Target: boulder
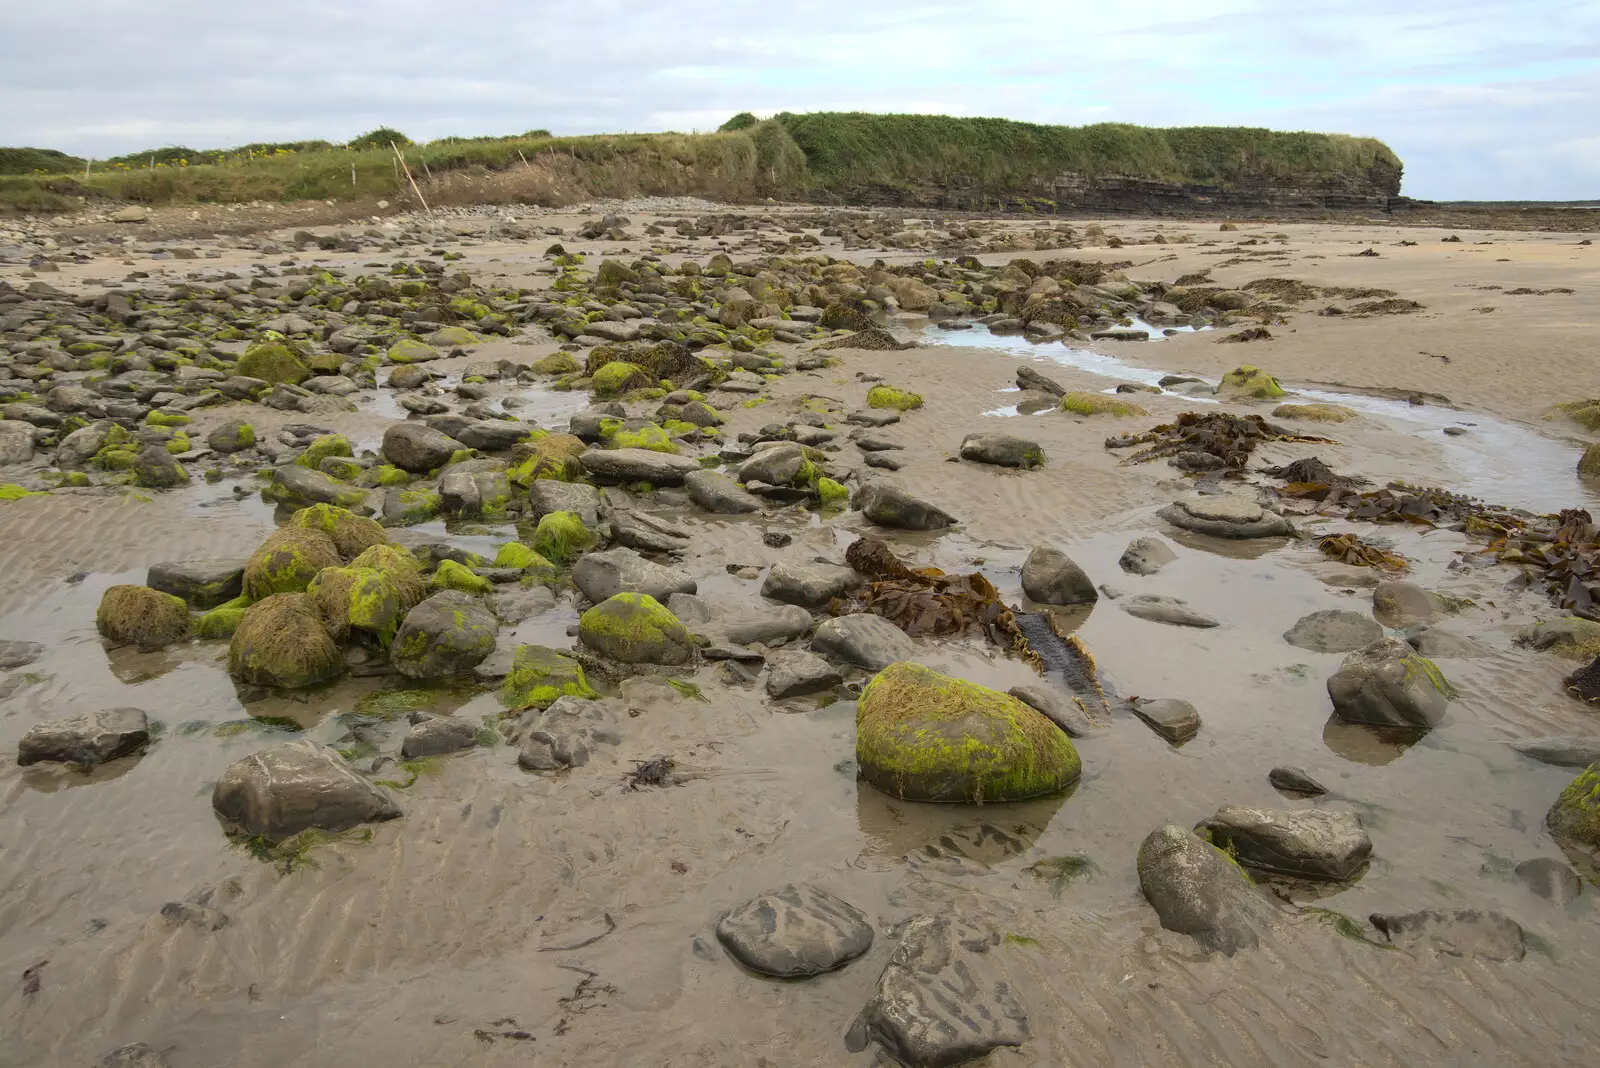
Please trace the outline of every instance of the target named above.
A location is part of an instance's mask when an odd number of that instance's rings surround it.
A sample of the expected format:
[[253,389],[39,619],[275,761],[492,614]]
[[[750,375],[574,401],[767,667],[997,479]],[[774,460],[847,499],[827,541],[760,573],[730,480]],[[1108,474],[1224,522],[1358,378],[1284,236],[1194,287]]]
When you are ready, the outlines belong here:
[[245,564],[242,582],[244,595],[258,601],[274,594],[304,591],[323,568],[341,566],[342,560],[333,539],[322,531],[290,526],[277,530],[267,538]]
[[1383,638],[1347,656],[1336,673],[1328,679],[1327,689],[1336,714],[1345,721],[1372,725],[1426,729],[1435,726],[1443,716],[1452,691],[1444,676],[1433,663],[1413,650],[1407,643],[1395,638]]
[[1078,780],[1081,766],[1078,754],[1066,734],[1030,706],[1009,695],[904,661],[885,666],[863,691],[858,704],[856,751],[860,776],[871,785],[903,800],[960,802],[998,802],[1018,800],[1058,791]]
[[996,1048],[1020,1046],[1031,1037],[1027,1017],[999,961],[1001,938],[949,916],[923,916],[905,923],[899,943],[880,977],[871,998],[858,1015],[846,1036],[847,1050],[859,1053],[875,1040],[893,1063],[919,1068],[946,1068],[982,1058]]
[[1501,913],[1474,909],[1426,910],[1402,915],[1374,913],[1369,918],[1391,945],[1406,947],[1421,946],[1452,956],[1474,957],[1503,962],[1521,961],[1526,953],[1525,931],[1517,923]]
[[1387,626],[1398,628],[1431,621],[1441,615],[1441,603],[1435,594],[1413,583],[1395,580],[1386,580],[1378,583],[1373,592],[1373,614],[1379,622]]
[[1318,809],[1279,811],[1228,805],[1220,809],[1195,829],[1209,834],[1211,843],[1229,852],[1241,865],[1274,874],[1321,881],[1345,881],[1359,874],[1369,862],[1372,844],[1356,814]]
[[761,500],[748,492],[733,478],[720,472],[705,470],[698,470],[689,473],[684,480],[689,496],[698,506],[714,514],[744,514],[760,511]]
[[146,650],[158,649],[187,638],[190,631],[189,608],[181,598],[143,586],[128,584],[109,587],[103,594],[96,613],[97,631],[110,642],[120,645],[133,645]]
[[1178,626],[1201,628],[1211,628],[1219,626],[1218,620],[1191,608],[1181,599],[1158,595],[1138,595],[1119,602],[1124,611],[1137,618]]
[[601,745],[616,746],[622,739],[617,727],[621,713],[615,702],[564,695],[543,711],[533,711],[523,717],[518,728],[526,730],[517,764],[527,771],[558,771],[587,764],[593,752]]
[[1028,599],[1040,604],[1055,605],[1094,604],[1099,598],[1092,579],[1066,554],[1050,546],[1038,546],[1032,550],[1023,565],[1021,575],[1022,588]]
[[402,422],[390,424],[382,438],[381,455],[387,463],[413,474],[427,473],[444,466],[456,452],[466,448],[462,443],[435,429],[420,423]]
[[599,695],[588,683],[582,664],[571,656],[551,648],[535,645],[522,645],[516,649],[500,689],[500,698],[509,710],[520,711],[532,708],[542,709],[547,708],[561,698],[596,699]]
[[787,650],[768,656],[768,673],[765,686],[768,696],[776,700],[806,695],[829,689],[842,683],[842,676],[826,660],[802,650]]
[[938,507],[914,497],[898,487],[881,480],[873,480],[862,485],[855,493],[853,503],[867,519],[878,525],[894,529],[917,530],[937,530],[953,525],[956,519]]
[[834,598],[864,584],[865,580],[851,568],[839,565],[817,562],[795,562],[783,561],[772,566],[763,582],[760,592],[762,596],[788,604],[809,608],[818,608],[826,605]]
[[1591,855],[1600,868],[1600,763],[1594,763],[1584,770],[1564,790],[1547,814],[1546,824],[1555,840],[1564,846]]
[[1203,949],[1231,955],[1241,949],[1255,948],[1259,941],[1258,928],[1268,915],[1269,903],[1257,892],[1246,873],[1225,854],[1184,828],[1168,825],[1151,833],[1140,846],[1137,863],[1141,891],[1158,915],[1163,928],[1192,937]]
[[812,651],[872,672],[879,671],[896,662],[907,660],[916,655],[916,646],[912,639],[893,623],[869,612],[827,619],[818,625],[811,641]]
[[236,761],[223,772],[213,791],[213,808],[232,833],[261,837],[274,844],[311,827],[337,833],[365,823],[395,819],[403,813],[388,794],[349,767],[335,749],[304,739],[285,742]]
[[694,594],[697,589],[697,582],[684,571],[653,563],[627,547],[584,555],[572,568],[572,581],[590,602],[597,604],[618,593],[626,592],[646,594],[663,603],[674,593]]
[[619,483],[648,483],[655,487],[682,485],[688,473],[702,469],[695,458],[636,448],[607,449],[588,449],[577,458],[585,471],[598,480]]
[[576,514],[585,527],[592,528],[599,524],[599,495],[595,487],[581,483],[569,483],[548,479],[540,479],[531,483],[528,493],[529,509],[532,518],[537,520],[555,512],[570,512]]
[[468,721],[450,716],[425,716],[414,722],[402,742],[401,753],[403,760],[413,760],[444,755],[475,747],[477,743],[478,727]]
[[654,598],[643,593],[618,593],[584,612],[579,621],[579,639],[586,647],[604,657],[624,663],[670,665],[688,664],[696,654],[693,639],[680,621]]
[[27,730],[18,741],[17,763],[23,766],[44,762],[61,762],[90,767],[137,752],[150,742],[150,732],[146,714],[138,709],[118,708],[38,723]]
[[1043,466],[1045,457],[1042,447],[1035,442],[1002,434],[973,434],[963,439],[960,448],[960,455],[962,459],[983,464],[1028,470]]
[[773,645],[799,638],[811,630],[813,623],[812,615],[803,608],[793,604],[773,606],[757,602],[736,616],[719,619],[713,628],[722,637],[733,644],[746,645],[757,643]]
[[494,651],[498,626],[493,615],[479,598],[456,590],[442,590],[426,598],[407,614],[393,643],[392,660],[397,671],[410,678],[440,678],[469,671]]
[[301,508],[318,504],[324,504],[366,512],[371,511],[366,491],[320,471],[291,464],[275,468],[271,486],[262,492],[272,499],[291,508]]
[[199,610],[206,610],[238,597],[242,591],[244,561],[237,559],[203,559],[186,561],[162,563],[151,566],[147,573],[146,583],[150,588],[181,598],[190,606]]
[[1094,725],[1076,699],[1065,697],[1054,690],[1039,686],[1017,686],[1010,689],[1008,693],[1038,711],[1074,739],[1089,736],[1094,730]]
[[725,913],[715,926],[718,939],[738,962],[760,974],[784,979],[805,978],[834,970],[863,955],[871,947],[874,931],[864,912],[822,889],[808,884],[791,884],[741,904]]
[[1340,609],[1327,609],[1311,613],[1301,618],[1283,636],[1285,641],[1294,646],[1320,653],[1347,653],[1364,647],[1384,637],[1383,627],[1367,615]]
[[1125,572],[1145,576],[1156,574],[1166,565],[1177,560],[1176,554],[1166,543],[1157,538],[1149,537],[1143,537],[1132,540],[1119,559],[1119,565]]
[[1202,724],[1199,713],[1190,702],[1179,699],[1144,700],[1135,698],[1130,703],[1130,708],[1144,723],[1170,743],[1178,745],[1188,741],[1197,734]]
[[1229,539],[1251,539],[1287,535],[1294,529],[1287,518],[1265,508],[1254,500],[1240,496],[1197,494],[1177,501],[1159,510],[1158,516],[1177,527],[1210,536]]
[[245,609],[230,639],[228,662],[230,675],[249,684],[294,689],[320,685],[341,676],[345,667],[342,654],[329,633],[315,601],[305,593],[286,593],[269,596]]

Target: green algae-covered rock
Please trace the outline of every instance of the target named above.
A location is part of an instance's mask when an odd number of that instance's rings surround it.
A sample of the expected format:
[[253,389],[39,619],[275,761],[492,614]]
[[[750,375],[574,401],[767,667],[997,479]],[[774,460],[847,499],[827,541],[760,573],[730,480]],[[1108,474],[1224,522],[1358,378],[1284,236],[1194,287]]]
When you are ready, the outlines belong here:
[[262,380],[274,384],[288,383],[296,386],[311,376],[311,370],[291,347],[280,342],[268,342],[252,346],[239,358],[234,368],[235,375]]
[[589,685],[581,664],[574,658],[543,646],[525,645],[516,649],[512,671],[505,679],[500,690],[501,701],[511,710],[518,711],[532,708],[545,709],[564,695],[587,699],[596,699],[600,695]]
[[624,592],[613,596],[586,611],[579,619],[579,641],[596,653],[618,662],[675,665],[687,663],[693,658],[695,648],[692,637],[676,616],[649,595]]
[[848,502],[850,495],[849,489],[841,483],[826,477],[818,477],[816,487],[820,503],[824,508],[838,505],[842,505]]
[[520,542],[509,542],[499,547],[493,565],[498,568],[514,568],[524,572],[526,576],[541,581],[554,577],[556,569],[554,564],[526,545]]
[[1063,395],[1060,402],[1061,409],[1074,414],[1089,416],[1100,414],[1110,414],[1118,417],[1138,415],[1146,415],[1147,411],[1141,406],[1125,399],[1120,395],[1114,395],[1085,391],[1073,391]]
[[1565,789],[1547,815],[1547,824],[1553,836],[1563,845],[1580,849],[1594,855],[1597,865],[1600,865],[1600,762],[1589,766]]
[[541,518],[533,535],[533,549],[546,560],[562,563],[569,562],[594,545],[598,539],[594,533],[586,529],[577,513],[569,511],[550,512]]
[[563,351],[557,351],[531,364],[531,370],[536,373],[548,375],[562,375],[578,373],[581,369],[580,365],[572,353]]
[[391,363],[410,364],[431,361],[441,358],[443,354],[423,341],[407,338],[397,342],[386,352]]
[[451,348],[478,344],[481,339],[475,334],[466,328],[458,326],[446,326],[430,334],[426,340],[428,344],[440,348]]
[[535,431],[528,440],[515,446],[512,453],[512,466],[507,474],[510,481],[527,489],[536,481],[545,480],[572,482],[582,478],[583,468],[577,459],[588,447],[582,440],[571,434],[557,434]]
[[331,434],[316,438],[294,462],[300,466],[314,470],[321,470],[321,461],[328,457],[352,457],[353,453],[350,443],[345,436],[338,434]]
[[438,566],[429,581],[429,590],[456,590],[467,594],[481,595],[489,593],[493,587],[490,582],[463,565],[452,560],[444,560]]
[[1215,392],[1237,398],[1276,399],[1286,396],[1286,392],[1272,375],[1252,365],[1243,365],[1224,375]]
[[655,386],[658,382],[647,370],[636,364],[624,361],[614,361],[604,365],[595,372],[592,379],[592,389],[595,394],[602,397],[617,396],[630,390]]
[[388,647],[404,614],[399,593],[387,575],[374,569],[339,567],[320,571],[306,591],[316,604],[331,635],[341,642],[355,630],[371,637],[382,647]]
[[871,387],[867,396],[867,402],[870,408],[906,411],[921,408],[923,404],[923,398],[918,394],[885,385]]
[[237,629],[251,603],[248,597],[241,595],[201,614],[195,622],[194,630],[197,637],[208,640],[225,639],[231,638]]
[[607,286],[616,286],[628,282],[634,282],[638,281],[638,275],[634,270],[617,260],[606,258],[601,261],[598,267],[596,280],[598,285]]
[[269,596],[246,609],[230,641],[228,662],[230,675],[249,684],[295,689],[316,686],[335,679],[344,672],[344,661],[338,646],[328,632],[312,597],[302,593],[282,593]]
[[399,673],[410,678],[440,678],[469,671],[494,652],[498,625],[489,610],[479,599],[456,590],[444,590],[431,595],[408,613],[392,646],[392,662]]
[[231,454],[243,451],[254,446],[257,439],[256,432],[250,423],[240,420],[230,420],[212,430],[207,437],[207,445],[215,451],[224,454]]
[[609,436],[607,443],[614,448],[634,448],[671,454],[679,453],[679,447],[667,429],[653,423],[647,423],[637,429],[619,429]]
[[289,527],[322,532],[329,536],[342,560],[352,560],[369,548],[387,544],[388,538],[380,524],[369,518],[360,516],[344,508],[328,504],[317,504],[295,512],[289,519]]
[[1081,760],[1067,735],[1038,711],[1009,695],[902,660],[883,669],[862,691],[857,714],[857,760],[862,778],[882,791],[906,800],[945,802],[988,802],[1020,800],[1061,790],[1079,778]]
[[388,578],[399,594],[402,610],[407,610],[419,603],[427,596],[426,584],[416,560],[406,548],[390,545],[375,545],[362,552],[351,561],[350,566],[357,569],[370,569],[380,572]]
[[144,649],[158,649],[188,637],[190,622],[188,606],[183,599],[145,586],[128,584],[109,587],[102,596],[96,615],[96,625],[99,633],[113,643],[137,646]]
[[244,570],[243,593],[255,601],[275,594],[303,591],[323,568],[340,566],[342,560],[332,539],[320,530],[310,530],[292,526],[283,528],[270,535],[250,558]]

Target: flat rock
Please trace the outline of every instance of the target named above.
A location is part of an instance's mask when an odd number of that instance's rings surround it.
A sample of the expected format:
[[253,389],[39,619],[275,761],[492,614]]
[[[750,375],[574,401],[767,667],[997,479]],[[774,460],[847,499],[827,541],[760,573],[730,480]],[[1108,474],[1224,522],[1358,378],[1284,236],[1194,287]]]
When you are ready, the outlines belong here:
[[1173,625],[1200,628],[1212,628],[1220,625],[1218,620],[1188,607],[1187,603],[1180,599],[1157,595],[1138,595],[1119,602],[1124,611],[1137,618]]
[[1130,703],[1131,710],[1155,732],[1171,743],[1181,744],[1193,738],[1201,728],[1201,718],[1192,704],[1182,699],[1161,699],[1157,700],[1136,700]]
[[781,978],[804,978],[832,971],[861,956],[870,948],[875,932],[864,913],[823,889],[807,884],[791,884],[736,906],[720,919],[715,930],[720,941],[737,961],[760,974]]
[[1022,566],[1021,583],[1024,592],[1029,599],[1039,604],[1058,605],[1094,604],[1098,599],[1098,593],[1090,577],[1066,554],[1050,546],[1037,546],[1030,553]]
[[1318,809],[1292,810],[1267,810],[1237,806],[1225,806],[1198,827],[1210,832],[1212,843],[1232,854],[1244,866],[1277,874],[1322,881],[1344,881],[1359,873],[1369,861],[1372,845],[1356,814]]
[[1407,642],[1422,655],[1430,658],[1459,659],[1478,658],[1489,654],[1489,650],[1473,638],[1457,633],[1437,624],[1415,624],[1406,630],[1404,635]]
[[811,640],[812,649],[818,653],[873,672],[879,671],[893,663],[912,659],[916,653],[916,647],[912,639],[896,625],[877,615],[864,613],[831,618],[819,624]]
[[732,477],[720,472],[705,470],[697,470],[688,474],[684,480],[690,498],[700,507],[714,514],[746,514],[761,510],[761,500],[750,493]]
[[1553,858],[1541,857],[1519,862],[1514,869],[1514,873],[1521,882],[1537,895],[1563,907],[1577,899],[1582,892],[1583,881],[1568,864]]
[[1044,460],[1044,450],[1035,442],[1003,434],[972,434],[963,439],[959,452],[962,459],[983,464],[1027,470],[1043,466]]
[[618,593],[626,592],[647,594],[664,603],[674,594],[693,594],[697,592],[697,583],[687,572],[658,564],[646,559],[631,549],[623,547],[584,555],[572,568],[572,581],[590,602],[597,604]]
[[41,643],[23,640],[0,640],[0,670],[12,670],[31,664],[44,654],[45,648]]
[[772,566],[762,584],[760,595],[789,604],[810,608],[822,607],[836,597],[863,584],[865,580],[850,567],[819,562],[797,562],[783,561]]
[[1431,621],[1441,614],[1441,606],[1437,597],[1429,591],[1413,583],[1395,580],[1386,580],[1378,583],[1373,592],[1373,614],[1379,622],[1391,627],[1404,627],[1419,623]]
[[93,766],[136,752],[149,742],[150,736],[147,716],[143,711],[130,708],[119,708],[37,723],[19,738],[17,763],[23,766],[41,762],[59,762]]
[[297,739],[257,752],[227,767],[213,790],[213,807],[226,824],[241,834],[261,836],[274,843],[312,827],[336,833],[366,823],[398,818],[402,812],[389,795],[350,768],[335,750],[306,739]]
[[1261,896],[1244,872],[1220,851],[1184,828],[1168,825],[1150,833],[1139,848],[1137,865],[1141,891],[1158,915],[1163,928],[1190,936],[1204,949],[1229,955],[1259,945],[1258,928],[1267,917],[1270,904]]
[[338,480],[322,472],[292,464],[287,464],[274,469],[270,494],[279,502],[294,509],[319,504],[330,504],[347,508],[362,514],[369,514],[373,509],[365,503],[368,499],[365,491],[349,483]]
[[614,701],[589,700],[570,695],[559,698],[545,710],[530,710],[519,724],[519,730],[525,730],[517,765],[525,770],[540,772],[559,771],[588,764],[594,752],[602,746],[612,747],[621,744],[619,709]]
[[550,479],[540,479],[533,482],[528,491],[529,511],[534,521],[553,512],[572,512],[578,515],[586,528],[592,528],[599,524],[599,494],[595,487],[581,483],[566,483]]
[[868,452],[863,459],[866,466],[887,471],[898,471],[905,467],[907,462],[903,457],[889,452]]
[[1094,732],[1094,725],[1077,702],[1050,689],[1040,686],[1018,686],[1010,689],[1008,693],[1038,711],[1072,738],[1082,738]]
[[1384,637],[1383,627],[1367,615],[1340,609],[1327,609],[1311,613],[1301,618],[1283,636],[1285,641],[1294,646],[1320,653],[1346,653],[1362,648]]
[[820,657],[802,650],[786,650],[772,654],[767,658],[769,666],[766,687],[767,696],[777,700],[800,696],[830,689],[842,682],[842,677],[834,667]]
[[613,541],[620,545],[643,552],[680,553],[689,547],[691,539],[686,530],[643,510],[627,507],[606,506],[602,508],[602,515],[609,524]]
[[896,1062],[914,1068],[946,1068],[980,1058],[997,1048],[1019,1046],[1031,1037],[1027,1017],[998,961],[1001,938],[946,916],[925,916],[907,922],[898,945],[878,981],[873,996],[857,1016],[846,1037],[847,1050],[859,1052],[875,1041]]
[[1402,915],[1374,913],[1369,918],[1392,945],[1407,947],[1423,946],[1445,954],[1507,962],[1523,960],[1526,951],[1524,930],[1515,921],[1498,912],[1470,909],[1453,910],[1428,910]]
[[1157,513],[1159,517],[1180,528],[1216,537],[1231,539],[1249,539],[1286,535],[1292,532],[1292,526],[1286,518],[1267,509],[1257,502],[1245,497],[1230,495],[1197,495],[1174,501]]
[[411,760],[443,755],[471,748],[477,744],[478,728],[468,721],[449,716],[426,716],[415,721],[402,742],[401,754],[404,759]]
[[872,480],[863,485],[855,492],[854,503],[867,519],[878,525],[895,529],[918,530],[932,530],[945,528],[954,524],[956,519],[938,507],[911,495],[893,484],[880,480]]
[[145,1043],[133,1043],[110,1051],[96,1064],[96,1068],[170,1068],[170,1063],[165,1056]]
[[1141,537],[1131,541],[1119,559],[1119,565],[1125,572],[1145,576],[1156,574],[1166,565],[1176,560],[1177,556],[1167,544],[1158,538],[1150,537]]
[[810,631],[814,621],[809,611],[797,605],[787,604],[774,606],[753,604],[735,616],[717,620],[713,629],[729,642],[740,645],[761,644],[772,645],[802,637]]
[[386,461],[410,473],[417,474],[429,472],[445,465],[455,453],[465,447],[462,443],[431,427],[415,422],[390,423],[383,436],[381,452]]
[[231,924],[230,918],[220,910],[206,906],[187,902],[168,902],[161,907],[160,914],[172,926],[191,926],[201,930],[212,931],[219,930]]
[[238,597],[242,591],[242,579],[245,559],[206,559],[155,564],[147,571],[146,586],[184,599],[193,609],[206,610]]
[[1281,791],[1307,796],[1319,796],[1327,793],[1327,789],[1303,770],[1293,766],[1279,766],[1269,772],[1268,778],[1271,785]]
[[702,469],[694,458],[634,448],[604,450],[590,448],[579,456],[579,462],[589,474],[603,481],[626,483],[647,482],[654,486],[677,486],[682,484],[689,473]]
[[1555,736],[1511,742],[1509,746],[1518,752],[1547,764],[1563,767],[1576,767],[1583,768],[1600,761],[1600,736]]

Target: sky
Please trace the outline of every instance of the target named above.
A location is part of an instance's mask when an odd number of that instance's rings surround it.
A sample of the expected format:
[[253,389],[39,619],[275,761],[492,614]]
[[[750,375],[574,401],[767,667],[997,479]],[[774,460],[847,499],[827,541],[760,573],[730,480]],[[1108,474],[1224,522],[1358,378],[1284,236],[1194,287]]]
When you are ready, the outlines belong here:
[[170,144],[216,149],[254,141],[345,140],[380,124],[398,128],[413,139],[548,129],[558,134],[713,129],[735,112],[849,110],[994,116],[1070,125],[1114,121],[1153,125],[1247,125],[1371,135],[1386,141],[1405,162],[1404,194],[1423,199],[1600,199],[1600,0],[1142,0],[1125,6],[1069,0],[875,1],[617,0],[477,0],[469,6],[418,0],[286,0],[241,6],[208,0],[10,0],[0,6],[0,144],[46,147],[99,158]]

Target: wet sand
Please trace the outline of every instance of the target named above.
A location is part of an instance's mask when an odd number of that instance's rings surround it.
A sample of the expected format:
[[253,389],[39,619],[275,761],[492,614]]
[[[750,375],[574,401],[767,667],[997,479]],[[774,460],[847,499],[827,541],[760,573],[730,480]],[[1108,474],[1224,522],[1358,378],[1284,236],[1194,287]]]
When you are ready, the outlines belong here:
[[[805,699],[775,704],[710,664],[688,673],[703,702],[646,677],[612,689],[630,711],[623,744],[558,778],[521,773],[504,745],[442,759],[397,795],[405,818],[321,846],[290,874],[229,845],[209,807],[210,786],[225,765],[280,737],[283,719],[330,744],[346,736],[345,714],[386,681],[354,679],[304,697],[255,694],[227,677],[221,643],[107,653],[93,623],[100,592],[163,560],[247,554],[275,524],[271,509],[221,483],[133,498],[61,493],[0,504],[0,637],[42,641],[49,649],[0,707],[0,752],[38,720],[95,707],[138,706],[165,727],[148,753],[84,774],[0,763],[0,975],[45,961],[38,993],[0,986],[0,1064],[92,1065],[108,1048],[146,1040],[178,1067],[572,1064],[873,1065],[841,1040],[894,947],[893,928],[918,914],[955,914],[1010,936],[998,952],[1033,1025],[1029,1043],[990,1055],[990,1064],[1589,1064],[1600,1031],[1598,888],[1564,909],[1533,895],[1510,874],[1517,861],[1563,855],[1544,830],[1543,814],[1574,773],[1516,755],[1507,740],[1597,732],[1595,715],[1561,689],[1573,663],[1512,645],[1519,626],[1556,614],[1542,592],[1506,588],[1512,569],[1452,567],[1477,542],[1457,533],[1300,519],[1306,534],[1361,528],[1415,561],[1410,580],[1474,603],[1440,625],[1476,640],[1483,655],[1438,661],[1461,694],[1441,726],[1408,747],[1333,719],[1323,683],[1342,657],[1296,649],[1280,637],[1302,615],[1325,608],[1371,609],[1370,573],[1329,563],[1311,540],[1228,543],[1175,531],[1153,513],[1191,485],[1165,462],[1126,466],[1102,441],[1197,408],[1188,397],[1136,395],[1149,417],[1000,416],[1022,358],[1070,389],[1106,390],[1124,378],[1088,373],[1043,344],[1024,354],[956,341],[895,352],[838,351],[842,364],[774,381],[769,405],[727,409],[729,435],[793,418],[802,394],[863,406],[869,375],[922,394],[925,405],[882,433],[907,445],[897,483],[958,516],[954,532],[892,537],[900,554],[950,571],[980,569],[1016,604],[1023,556],[1040,542],[1066,550],[1098,584],[1183,598],[1223,624],[1201,632],[1134,619],[1103,597],[1077,629],[1118,694],[1189,699],[1205,720],[1198,738],[1174,749],[1125,712],[1080,744],[1084,778],[1069,794],[1017,805],[931,806],[896,801],[855,780],[853,704]],[[1600,271],[1575,234],[1463,235],[1446,245],[1434,231],[1284,223],[1219,235],[1212,224],[1163,224],[1160,232],[1228,243],[1017,254],[1134,261],[1130,277],[1171,279],[1216,263],[1234,240],[1286,232],[1286,258],[1215,269],[1219,284],[1282,276],[1327,286],[1382,286],[1427,306],[1420,314],[1354,319],[1297,314],[1267,342],[1217,346],[1218,331],[1091,348],[1131,366],[1216,376],[1244,361],[1272,369],[1290,390],[1331,382],[1444,393],[1456,409],[1370,406],[1349,424],[1313,427],[1341,444],[1263,446],[1252,468],[1317,454],[1337,471],[1462,489],[1538,511],[1600,503],[1573,472],[1584,431],[1543,417],[1553,402],[1600,395],[1592,348],[1600,318]],[[1373,867],[1353,886],[1284,904],[1258,949],[1222,958],[1160,927],[1133,870],[1140,839],[1164,822],[1190,826],[1225,804],[1357,811],[1375,842]],[[797,984],[760,979],[727,959],[711,931],[725,909],[792,879],[819,883],[867,912],[878,932],[868,956],[839,972]],[[761,585],[728,567],[836,555],[869,527],[857,512],[825,520],[799,508],[743,518],[709,516],[666,490],[644,504],[694,533],[680,561],[711,602],[749,604]],[[1534,936],[1526,960],[1512,964],[1380,948],[1342,935],[1308,904],[1352,916],[1445,907],[1503,910]],[[1001,689],[1038,678],[978,641],[918,641],[920,660]],[[1047,466],[1023,473],[952,461],[963,435],[992,429],[1039,441]],[[461,244],[473,276],[532,286],[546,240]],[[248,413],[260,431],[310,421],[374,445],[391,414],[370,398],[359,413]],[[1179,560],[1151,578],[1123,574],[1115,562],[1129,539],[1150,534],[1173,544]],[[205,893],[232,921],[217,932],[167,925],[159,906]],[[576,593],[520,627],[513,640],[568,645]],[[1332,791],[1316,801],[1286,800],[1265,778],[1279,764],[1302,766]],[[517,338],[433,366],[450,371],[482,359],[536,360],[557,346]],[[493,695],[441,686],[434,710],[477,719],[501,711]],[[680,786],[627,790],[633,763],[668,754],[679,764]],[[557,428],[583,399],[517,386],[534,400],[521,417]],[[1035,862],[1083,853],[1091,867],[1071,882],[1032,875]],[[1573,295],[1508,297],[1480,286],[1572,287]],[[52,285],[117,271],[98,262],[49,276]],[[375,729],[379,751],[395,750],[403,722]],[[1105,223],[1131,242],[1159,224]],[[921,259],[910,253],[854,252],[855,261]],[[463,544],[515,528],[474,523]],[[565,241],[569,248],[614,254],[615,244]],[[199,433],[235,413],[201,410]],[[784,550],[762,544],[767,530],[794,536]],[[716,244],[675,240],[704,261]],[[1479,439],[1526,447],[1508,459]]]

